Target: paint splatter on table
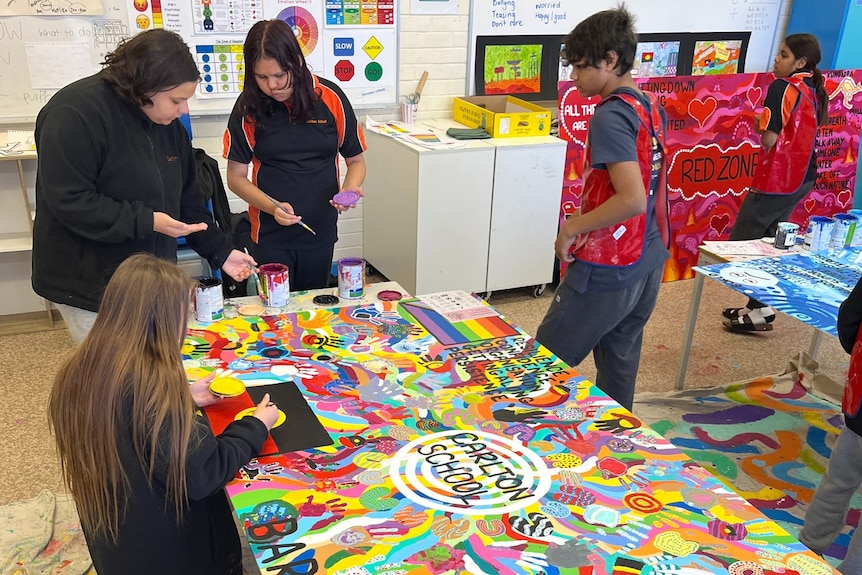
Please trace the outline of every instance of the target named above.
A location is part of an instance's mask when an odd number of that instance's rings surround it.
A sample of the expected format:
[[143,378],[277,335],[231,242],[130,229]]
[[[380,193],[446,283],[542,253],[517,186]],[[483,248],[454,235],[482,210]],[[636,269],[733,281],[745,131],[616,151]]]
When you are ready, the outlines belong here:
[[[235,318],[190,331],[183,349],[189,377],[198,377],[216,368],[230,368],[250,389],[292,382],[332,443],[252,460],[226,488],[262,573],[394,574],[399,573],[693,574],[702,573],[818,575],[832,571],[786,532],[504,318],[493,316],[451,322],[419,300],[406,300],[329,310],[319,309],[259,318]],[[228,404],[208,410],[216,430],[236,413]]]

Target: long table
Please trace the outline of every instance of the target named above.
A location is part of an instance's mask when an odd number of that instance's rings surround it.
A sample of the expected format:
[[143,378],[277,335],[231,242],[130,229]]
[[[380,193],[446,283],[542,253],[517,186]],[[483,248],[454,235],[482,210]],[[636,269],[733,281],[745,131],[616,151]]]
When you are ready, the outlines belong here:
[[808,354],[815,358],[823,333],[837,337],[836,325],[838,309],[862,275],[862,248],[852,248],[814,252],[801,251],[779,256],[730,261],[709,251],[704,245],[699,250],[699,265],[693,268],[695,272],[694,286],[689,306],[675,382],[675,389],[683,389],[702,292],[704,279],[708,278],[719,282],[734,290],[751,297],[807,324],[814,328]]
[[350,575],[411,573],[536,574],[702,573],[817,575],[833,573],[832,569],[759,511],[485,303],[460,291],[391,302],[373,302],[337,309],[316,308],[260,317],[238,317],[190,330],[182,351],[189,377],[199,377],[216,368],[229,367],[246,385],[246,394],[208,409],[207,417],[216,432],[247,411],[268,391],[285,414],[285,422],[274,428],[262,455],[245,466],[226,489],[262,573],[324,573]]

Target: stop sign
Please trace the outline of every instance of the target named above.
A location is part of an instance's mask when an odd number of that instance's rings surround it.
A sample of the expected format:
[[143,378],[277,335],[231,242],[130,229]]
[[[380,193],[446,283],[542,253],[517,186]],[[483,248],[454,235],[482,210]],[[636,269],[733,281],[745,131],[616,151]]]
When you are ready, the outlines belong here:
[[336,78],[340,81],[348,81],[353,78],[355,72],[354,65],[349,60],[339,60],[335,65],[334,72]]

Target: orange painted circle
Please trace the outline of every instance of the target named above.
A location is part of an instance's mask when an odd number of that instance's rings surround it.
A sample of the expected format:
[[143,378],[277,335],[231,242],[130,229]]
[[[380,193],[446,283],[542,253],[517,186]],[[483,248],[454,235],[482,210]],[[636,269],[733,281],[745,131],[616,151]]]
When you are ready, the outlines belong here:
[[661,502],[651,495],[644,493],[630,493],[625,496],[623,500],[626,506],[633,510],[646,514],[653,513],[660,511],[663,506]]

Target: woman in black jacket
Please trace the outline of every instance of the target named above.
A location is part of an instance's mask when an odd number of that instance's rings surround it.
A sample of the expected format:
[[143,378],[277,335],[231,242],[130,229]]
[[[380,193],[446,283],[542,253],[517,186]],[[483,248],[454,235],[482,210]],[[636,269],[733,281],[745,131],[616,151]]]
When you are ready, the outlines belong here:
[[196,181],[195,163],[189,137],[179,118],[188,112],[188,100],[194,95],[200,74],[185,42],[174,32],[156,29],[138,34],[107,55],[104,67],[99,73],[70,84],[54,95],[38,116],[35,131],[38,154],[32,284],[35,292],[58,306],[74,340],[80,343],[92,325],[105,287],[118,264],[134,253],[144,252],[176,261],[177,237],[185,236],[191,248],[207,259],[213,270],[221,269],[239,282],[249,277],[252,258],[233,248],[230,240],[215,227]]

